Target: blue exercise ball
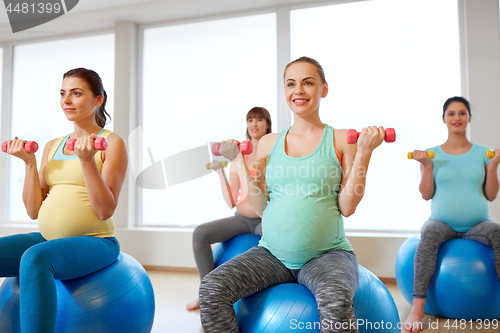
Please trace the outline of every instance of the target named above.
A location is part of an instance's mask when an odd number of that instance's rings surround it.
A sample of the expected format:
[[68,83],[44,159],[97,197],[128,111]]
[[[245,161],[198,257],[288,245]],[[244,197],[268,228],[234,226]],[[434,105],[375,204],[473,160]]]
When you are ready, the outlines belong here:
[[[129,255],[121,252],[118,259],[111,265],[94,273],[73,280],[56,280],[57,300],[57,316],[55,333],[113,333],[147,333],[151,331],[154,317],[155,305],[152,285],[146,272],[139,262]],[[0,287],[0,333],[20,333],[19,307],[19,291],[18,278],[7,278]]]
[[[315,298],[307,288],[298,284],[291,283],[273,286],[253,295],[240,300],[234,305],[239,327],[241,333],[279,333],[303,331],[314,332],[320,332],[320,321]],[[397,332],[401,331],[399,316],[396,305],[391,295],[383,283],[366,268],[359,266],[359,283],[353,304],[356,321],[360,333],[374,331],[382,333]]]
[[311,332],[320,332],[319,325],[319,315],[315,299],[311,292],[305,287],[301,285],[293,283],[287,283],[273,286],[236,302],[234,306],[237,317],[240,333],[277,333],[306,331]]
[[[452,239],[442,244],[439,248],[435,272],[430,282],[426,299],[425,312],[432,315],[447,318],[471,320],[500,318],[500,282],[495,269],[493,250],[484,244],[470,240],[462,239]],[[415,252],[420,240],[420,236],[414,236],[403,243],[398,253],[396,263],[396,278],[398,286],[406,300],[411,304],[413,299],[414,261]]]
[[401,327],[399,314],[393,298],[387,288],[380,279],[367,269],[362,266],[358,265],[359,271],[359,279],[358,288],[354,300],[353,306],[356,319],[359,325],[359,332],[378,332],[383,333],[396,332],[401,333]]
[[261,235],[251,234],[241,234],[230,239],[224,242],[218,244],[214,247],[213,251],[214,263],[214,267],[218,267],[225,262],[245,252],[251,248],[258,245],[261,238]]

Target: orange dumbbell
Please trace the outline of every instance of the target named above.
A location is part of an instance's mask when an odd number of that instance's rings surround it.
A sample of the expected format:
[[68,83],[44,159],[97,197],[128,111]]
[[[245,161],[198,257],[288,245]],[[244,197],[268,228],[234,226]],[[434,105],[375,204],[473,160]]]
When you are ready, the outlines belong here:
[[[357,141],[361,133],[362,132],[358,132],[354,129],[349,129],[346,134],[346,140],[348,144],[353,144],[357,143]],[[395,142],[396,138],[395,128],[388,128],[386,129],[385,130],[385,136],[384,140],[388,143],[390,143]]]
[[[108,146],[107,140],[103,137],[96,137],[94,141],[94,148],[101,151],[106,150]],[[66,143],[66,148],[71,151],[73,151],[75,146],[76,140],[75,138],[69,138]]]
[[[31,153],[35,153],[38,149],[38,144],[34,141],[27,141],[24,145],[26,152]],[[9,141],[4,141],[1,146],[1,148],[3,152],[7,152],[8,142]]]
[[495,152],[492,150],[487,150],[485,153],[485,155],[486,157],[491,159],[492,158],[495,156]]
[[[427,156],[431,159],[433,159],[435,156],[435,152],[431,150],[432,151],[427,151]],[[408,159],[413,159],[413,152],[409,152],[408,155]]]
[[[252,153],[253,149],[253,145],[251,141],[247,140],[245,140],[238,144],[238,146],[240,150],[243,155],[248,155]],[[219,152],[219,150],[221,143],[216,143],[212,145],[212,153],[216,156],[221,156]]]

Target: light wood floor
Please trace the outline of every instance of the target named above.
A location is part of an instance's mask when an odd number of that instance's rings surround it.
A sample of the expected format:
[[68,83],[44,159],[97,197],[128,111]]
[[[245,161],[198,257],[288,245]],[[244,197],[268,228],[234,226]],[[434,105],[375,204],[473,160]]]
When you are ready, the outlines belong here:
[[[197,273],[193,272],[182,272],[170,271],[148,270],[148,274],[154,287],[156,303],[156,313],[152,333],[203,333],[199,319],[199,311],[189,312],[185,310],[185,305],[193,300],[197,295],[199,280]],[[445,327],[447,319],[427,315],[424,319],[424,329],[420,332],[427,333],[462,332],[466,333],[485,332],[491,333],[496,332],[500,332],[500,328],[478,329],[475,323],[468,322],[466,329],[449,329]],[[385,283],[392,295],[397,305],[401,320],[404,321],[408,315],[411,308],[410,304],[406,301],[393,281],[386,281]],[[449,320],[448,325],[453,326],[453,320]]]

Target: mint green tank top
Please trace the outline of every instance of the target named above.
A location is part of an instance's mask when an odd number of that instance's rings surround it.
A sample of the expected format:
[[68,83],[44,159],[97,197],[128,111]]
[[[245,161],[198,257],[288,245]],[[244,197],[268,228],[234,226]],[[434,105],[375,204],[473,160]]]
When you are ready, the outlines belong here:
[[262,226],[263,236],[259,245],[267,249],[290,269],[299,269],[308,261],[326,252],[333,250],[341,250],[352,251],[352,247],[346,237],[343,224],[343,219],[338,208],[337,200],[342,174],[342,170],[334,149],[333,128],[325,124],[321,140],[314,152],[304,157],[290,157],[285,152],[285,138],[290,128],[280,133],[267,159],[266,170],[266,179],[269,195],[269,200],[262,216]]

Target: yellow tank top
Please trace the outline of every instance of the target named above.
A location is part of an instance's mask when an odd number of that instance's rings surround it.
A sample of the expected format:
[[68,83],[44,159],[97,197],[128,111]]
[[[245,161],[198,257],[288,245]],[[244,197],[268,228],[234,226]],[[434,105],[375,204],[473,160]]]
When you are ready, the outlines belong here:
[[[56,140],[49,153],[45,174],[45,180],[49,187],[49,192],[39,211],[38,218],[38,226],[43,237],[48,240],[60,238],[80,236],[114,237],[115,229],[113,219],[101,220],[92,207],[88,195],[79,159],[67,159],[63,160],[53,159],[59,147],[63,148],[68,136]],[[94,157],[99,171],[101,171],[103,163],[101,152],[97,152]],[[113,132],[104,129],[98,136],[107,137]]]

